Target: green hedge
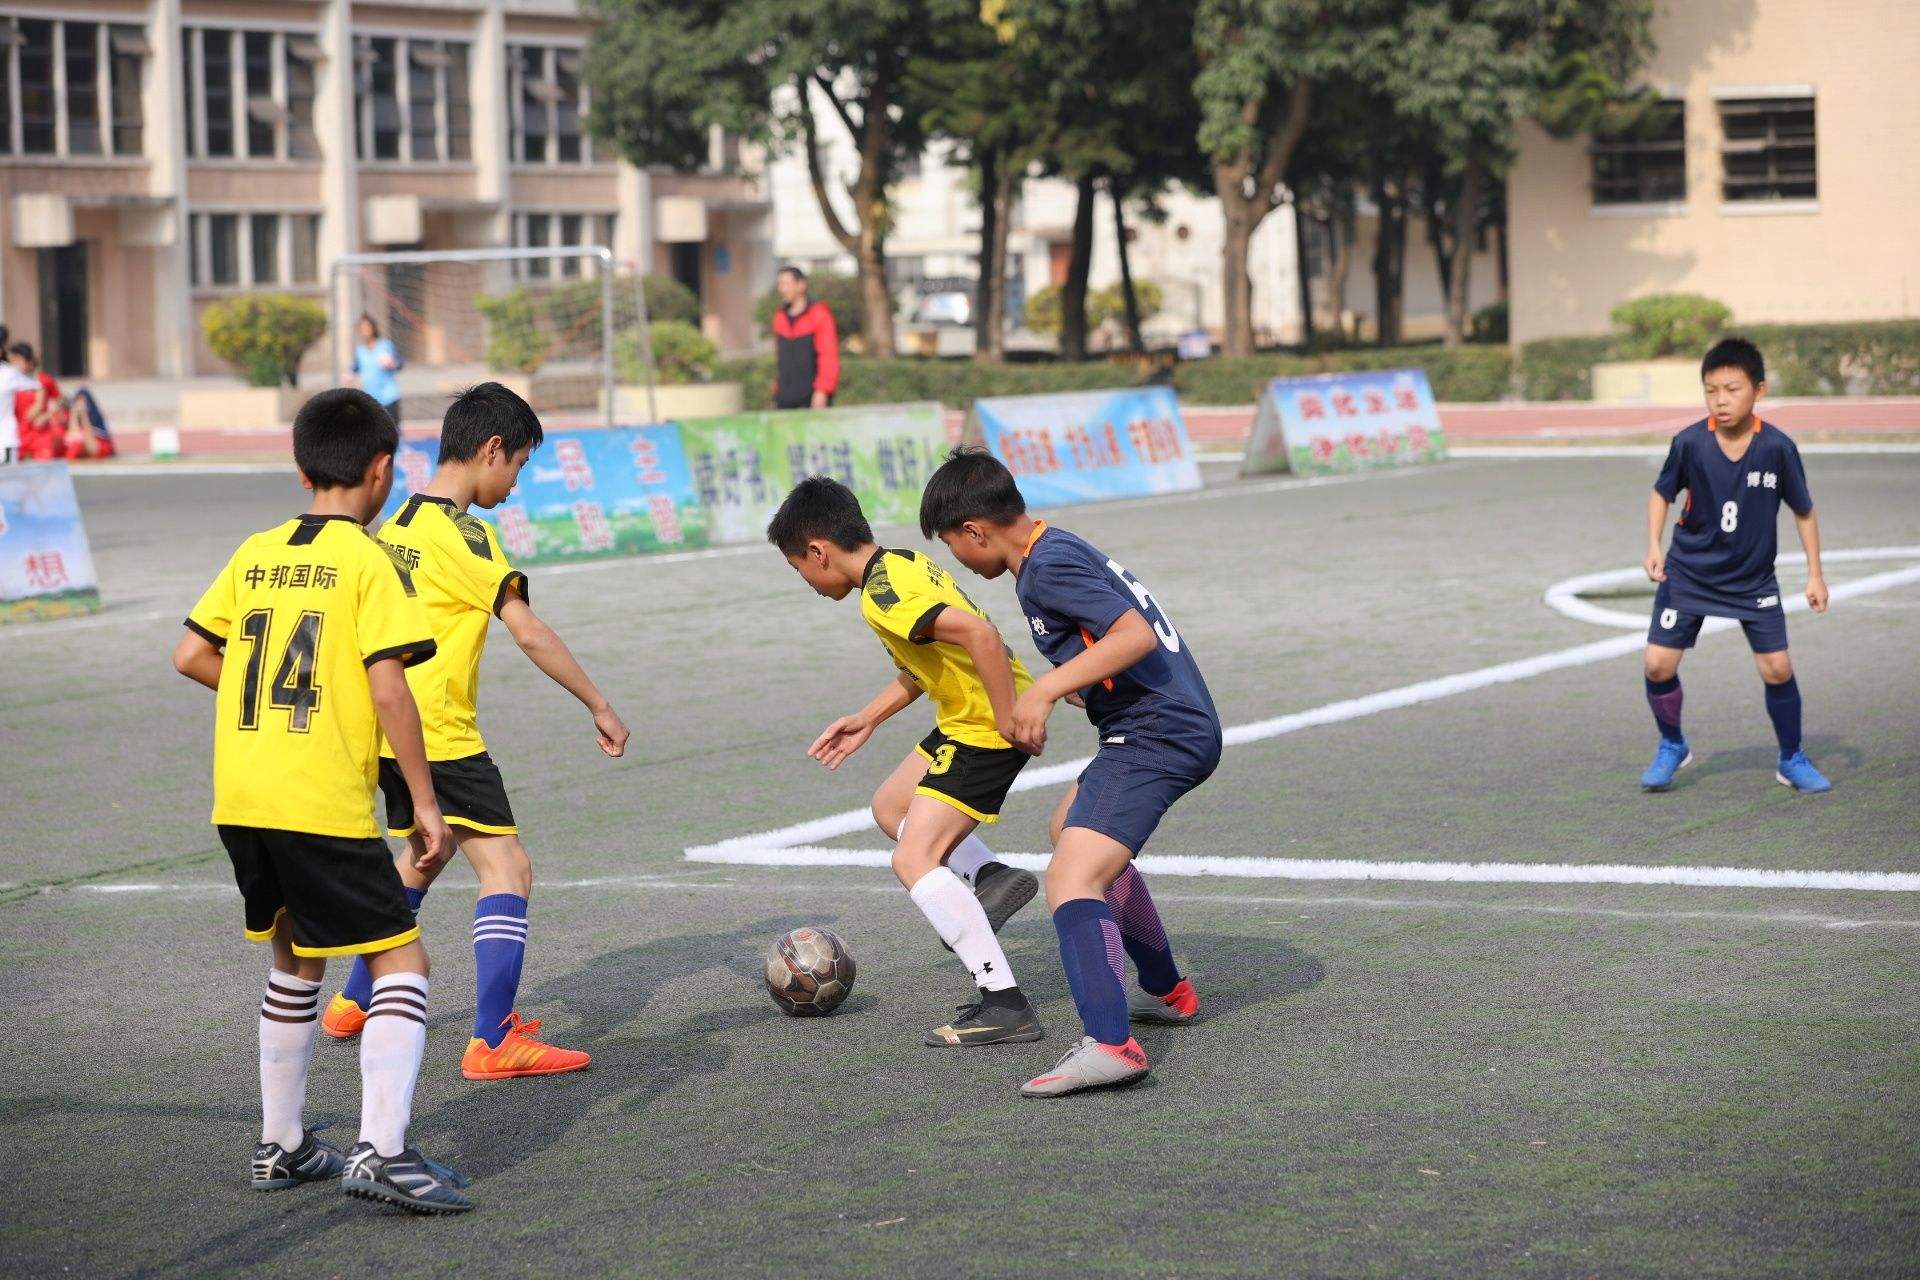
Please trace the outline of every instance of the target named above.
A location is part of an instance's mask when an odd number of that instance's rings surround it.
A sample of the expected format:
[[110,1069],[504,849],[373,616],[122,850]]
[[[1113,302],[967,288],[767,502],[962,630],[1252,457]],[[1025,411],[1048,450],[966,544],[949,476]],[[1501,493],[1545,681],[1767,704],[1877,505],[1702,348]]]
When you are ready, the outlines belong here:
[[[1832,324],[1735,326],[1732,332],[1752,340],[1761,350],[1767,363],[1769,394],[1777,396],[1811,397],[1848,395],[1907,396],[1920,394],[1920,319]],[[1539,340],[1522,346],[1516,366],[1516,393],[1524,400],[1585,400],[1591,397],[1591,366],[1601,361],[1631,359],[1618,339],[1607,337],[1577,337]]]
[[[883,404],[933,400],[953,408],[967,409],[976,398],[1084,390],[1136,385],[1143,379],[1135,367],[1104,362],[979,364],[967,359],[901,358],[886,360],[843,354],[836,405]],[[716,381],[741,381],[747,409],[771,408],[770,386],[775,372],[771,355],[721,361],[713,372]]]
[[1520,348],[1515,370],[1518,398],[1529,401],[1589,400],[1592,393],[1591,365],[1612,358],[1613,339],[1606,337],[1571,337],[1540,340],[1525,344]]
[[1217,357],[1178,365],[1174,382],[1182,398],[1192,404],[1231,405],[1251,403],[1270,378],[1415,367],[1425,369],[1436,400],[1448,402],[1480,402],[1501,400],[1507,396],[1512,375],[1513,357],[1505,346],[1469,346],[1451,349],[1431,345],[1393,348],[1348,348],[1310,355],[1277,354],[1238,358]]

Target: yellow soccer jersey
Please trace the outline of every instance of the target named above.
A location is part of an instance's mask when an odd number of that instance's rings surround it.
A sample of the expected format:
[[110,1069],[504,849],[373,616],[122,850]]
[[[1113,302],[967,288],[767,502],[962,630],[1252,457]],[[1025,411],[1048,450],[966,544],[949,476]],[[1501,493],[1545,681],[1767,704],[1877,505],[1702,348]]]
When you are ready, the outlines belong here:
[[[930,628],[941,609],[954,608],[990,621],[944,570],[919,553],[884,548],[876,552],[866,567],[861,598],[861,612],[896,662],[935,702],[938,728],[956,742],[978,747],[1005,749],[1010,745],[998,732],[990,701],[969,653],[960,645],[933,641]],[[1033,683],[1030,674],[1008,649],[1016,697]]]
[[[421,715],[428,759],[438,761],[465,758],[487,750],[476,719],[479,669],[491,621],[514,591],[525,599],[528,589],[525,575],[510,565],[491,525],[441,498],[414,493],[380,531],[379,538],[411,572],[436,643],[435,656],[406,673]],[[392,756],[391,749],[383,743],[382,754]]]
[[391,656],[418,663],[433,654],[431,632],[405,573],[366,531],[346,516],[303,516],[246,539],[191,612],[185,624],[225,652],[216,698],[213,822],[358,839],[379,835],[373,812],[380,734],[365,668]]

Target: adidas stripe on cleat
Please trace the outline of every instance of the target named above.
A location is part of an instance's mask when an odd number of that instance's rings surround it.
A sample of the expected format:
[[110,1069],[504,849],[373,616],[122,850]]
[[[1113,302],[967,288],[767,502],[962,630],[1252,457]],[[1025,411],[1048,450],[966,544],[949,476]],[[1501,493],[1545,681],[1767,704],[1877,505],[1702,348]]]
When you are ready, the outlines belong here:
[[1167,1024],[1184,1024],[1194,1019],[1199,1005],[1197,993],[1188,979],[1183,978],[1165,995],[1154,995],[1136,986],[1129,991],[1129,1014],[1131,1022]]
[[1080,1042],[1063,1056],[1051,1071],[1029,1081],[1020,1092],[1026,1097],[1056,1097],[1092,1089],[1126,1086],[1143,1079],[1149,1071],[1146,1055],[1136,1040],[1131,1038],[1123,1045],[1108,1045],[1084,1035]]
[[447,1167],[429,1159],[410,1147],[391,1157],[381,1157],[371,1143],[360,1142],[347,1157],[340,1181],[347,1196],[396,1205],[413,1213],[425,1215],[458,1213],[470,1210],[474,1205],[460,1190],[471,1184],[464,1176]]
[[290,1152],[277,1143],[262,1143],[256,1147],[251,1166],[251,1188],[257,1191],[288,1189],[300,1184],[337,1178],[345,1167],[346,1157],[339,1149],[314,1137],[317,1130],[326,1126],[317,1126],[303,1132],[302,1142],[296,1150]]

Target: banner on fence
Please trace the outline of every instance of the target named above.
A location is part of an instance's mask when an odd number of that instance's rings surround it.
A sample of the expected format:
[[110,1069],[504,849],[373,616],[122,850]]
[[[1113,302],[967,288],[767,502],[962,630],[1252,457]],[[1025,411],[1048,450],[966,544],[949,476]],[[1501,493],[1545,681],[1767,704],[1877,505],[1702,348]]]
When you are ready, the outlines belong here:
[[[700,505],[677,426],[665,425],[548,434],[526,465],[511,496],[492,511],[476,509],[472,513],[493,524],[508,555],[518,564],[564,563],[594,558],[708,546],[708,515]],[[402,442],[397,454],[395,486],[380,523],[396,512],[408,494],[426,485],[437,461],[437,442]]]
[[1424,370],[1410,369],[1272,379],[1261,396],[1241,468],[1242,476],[1290,471],[1302,475],[1322,475],[1410,465],[1445,460],[1445,442],[1436,406]]
[[926,479],[948,449],[941,405],[928,402],[903,405],[752,413],[683,420],[678,424],[695,495],[708,513],[710,536],[715,543],[763,539],[766,525],[794,484],[810,475],[829,475],[855,491],[871,524],[917,524],[920,495]]
[[1009,467],[1029,505],[1044,507],[1202,488],[1198,464],[1172,388],[1148,388],[982,399],[976,401],[968,422],[967,440],[983,445]]
[[97,579],[69,467],[64,461],[0,467],[0,622],[59,618],[98,611],[100,604]]

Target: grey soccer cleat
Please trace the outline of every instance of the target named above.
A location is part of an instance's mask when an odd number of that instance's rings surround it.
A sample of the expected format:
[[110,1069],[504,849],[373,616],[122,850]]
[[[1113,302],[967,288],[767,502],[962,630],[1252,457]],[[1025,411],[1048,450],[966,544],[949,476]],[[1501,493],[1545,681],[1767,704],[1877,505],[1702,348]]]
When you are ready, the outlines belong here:
[[305,1183],[338,1178],[347,1160],[341,1150],[313,1136],[323,1125],[303,1131],[301,1144],[291,1152],[277,1143],[260,1143],[256,1148],[251,1165],[251,1188],[259,1192],[286,1189]]
[[392,1157],[381,1157],[371,1143],[361,1142],[349,1153],[341,1180],[342,1189],[350,1196],[392,1204],[421,1215],[458,1213],[470,1210],[474,1205],[459,1189],[471,1185],[464,1176],[409,1147]]
[[1149,1069],[1146,1057],[1138,1042],[1130,1038],[1126,1044],[1117,1046],[1102,1043],[1084,1035],[1078,1044],[1066,1053],[1051,1071],[1029,1081],[1020,1091],[1024,1097],[1055,1097],[1092,1089],[1130,1085],[1146,1077]]
[[1198,997],[1190,981],[1183,978],[1164,996],[1154,995],[1137,986],[1129,990],[1129,1014],[1131,1022],[1176,1025],[1191,1022],[1198,1011]]

